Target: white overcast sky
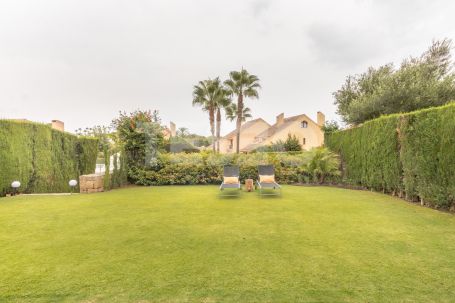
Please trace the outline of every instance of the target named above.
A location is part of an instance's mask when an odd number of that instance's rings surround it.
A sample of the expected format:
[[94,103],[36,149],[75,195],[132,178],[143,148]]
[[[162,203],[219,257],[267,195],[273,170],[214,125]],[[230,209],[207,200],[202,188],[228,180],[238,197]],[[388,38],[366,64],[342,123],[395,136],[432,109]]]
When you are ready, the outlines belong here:
[[[346,76],[364,71],[371,65],[375,66],[390,62],[398,63],[407,56],[421,54],[430,44],[433,39],[455,38],[455,1],[385,0],[316,1],[262,0],[217,1],[213,0],[136,0],[132,1],[104,0],[0,0],[0,118],[23,118],[44,122],[54,119],[64,120],[68,132],[77,128],[109,123],[119,110],[159,109],[164,124],[174,120],[178,127],[184,126],[197,133],[209,134],[207,115],[191,105],[192,87],[199,80],[219,76],[224,80],[230,71],[243,67],[261,79],[260,100],[247,100],[254,117],[262,117],[271,123],[281,111],[287,116],[305,113],[314,118],[318,110],[323,111],[329,119],[337,119],[331,93],[341,86]],[[222,133],[228,132],[233,127],[225,122]]]

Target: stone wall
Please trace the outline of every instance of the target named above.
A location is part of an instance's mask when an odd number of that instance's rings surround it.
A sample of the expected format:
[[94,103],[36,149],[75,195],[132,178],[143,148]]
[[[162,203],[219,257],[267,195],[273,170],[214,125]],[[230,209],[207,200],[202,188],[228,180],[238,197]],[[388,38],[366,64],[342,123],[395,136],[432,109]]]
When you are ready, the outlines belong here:
[[82,175],[79,177],[80,193],[91,193],[102,192],[104,191],[103,182],[104,176],[102,175],[95,174],[91,174],[89,175]]

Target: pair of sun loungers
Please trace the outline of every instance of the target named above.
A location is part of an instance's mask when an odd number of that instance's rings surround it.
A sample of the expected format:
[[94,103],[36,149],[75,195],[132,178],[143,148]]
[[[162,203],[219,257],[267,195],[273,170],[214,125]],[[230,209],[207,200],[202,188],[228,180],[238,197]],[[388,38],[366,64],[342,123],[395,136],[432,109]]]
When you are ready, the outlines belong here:
[[[269,195],[278,193],[281,194],[281,187],[275,180],[275,176],[274,167],[271,165],[259,165],[258,168],[259,179],[256,182],[256,186],[259,190],[259,195]],[[220,187],[220,190],[229,189],[234,189],[241,190],[240,175],[240,171],[238,166],[230,165],[228,166],[224,166],[223,181]]]

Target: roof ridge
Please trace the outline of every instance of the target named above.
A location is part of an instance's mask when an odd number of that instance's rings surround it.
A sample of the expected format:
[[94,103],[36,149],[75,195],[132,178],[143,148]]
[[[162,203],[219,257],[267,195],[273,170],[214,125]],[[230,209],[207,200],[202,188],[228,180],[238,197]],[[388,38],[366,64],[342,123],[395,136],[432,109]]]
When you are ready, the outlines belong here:
[[[270,129],[271,125],[268,122],[263,119],[263,118],[260,117],[255,119],[247,121],[241,126],[241,130],[244,130],[251,126],[252,125],[251,121],[252,122],[262,121],[266,123],[269,127]],[[234,130],[223,136],[223,138],[225,138],[229,136],[234,135],[236,133],[236,129],[234,129]]]

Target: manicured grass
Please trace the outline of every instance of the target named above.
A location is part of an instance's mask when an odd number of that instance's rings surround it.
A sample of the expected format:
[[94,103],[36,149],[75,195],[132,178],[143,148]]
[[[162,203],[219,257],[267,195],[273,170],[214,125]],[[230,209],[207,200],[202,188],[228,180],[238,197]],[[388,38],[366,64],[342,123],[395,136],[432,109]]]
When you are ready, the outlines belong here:
[[455,298],[455,216],[409,204],[398,199],[375,193],[323,187],[284,187],[282,198],[259,198],[253,193],[243,193],[240,198],[219,199],[217,188],[213,186],[175,187],[132,188],[91,195],[53,196],[24,196],[0,199],[0,302],[377,302],[453,302]]

